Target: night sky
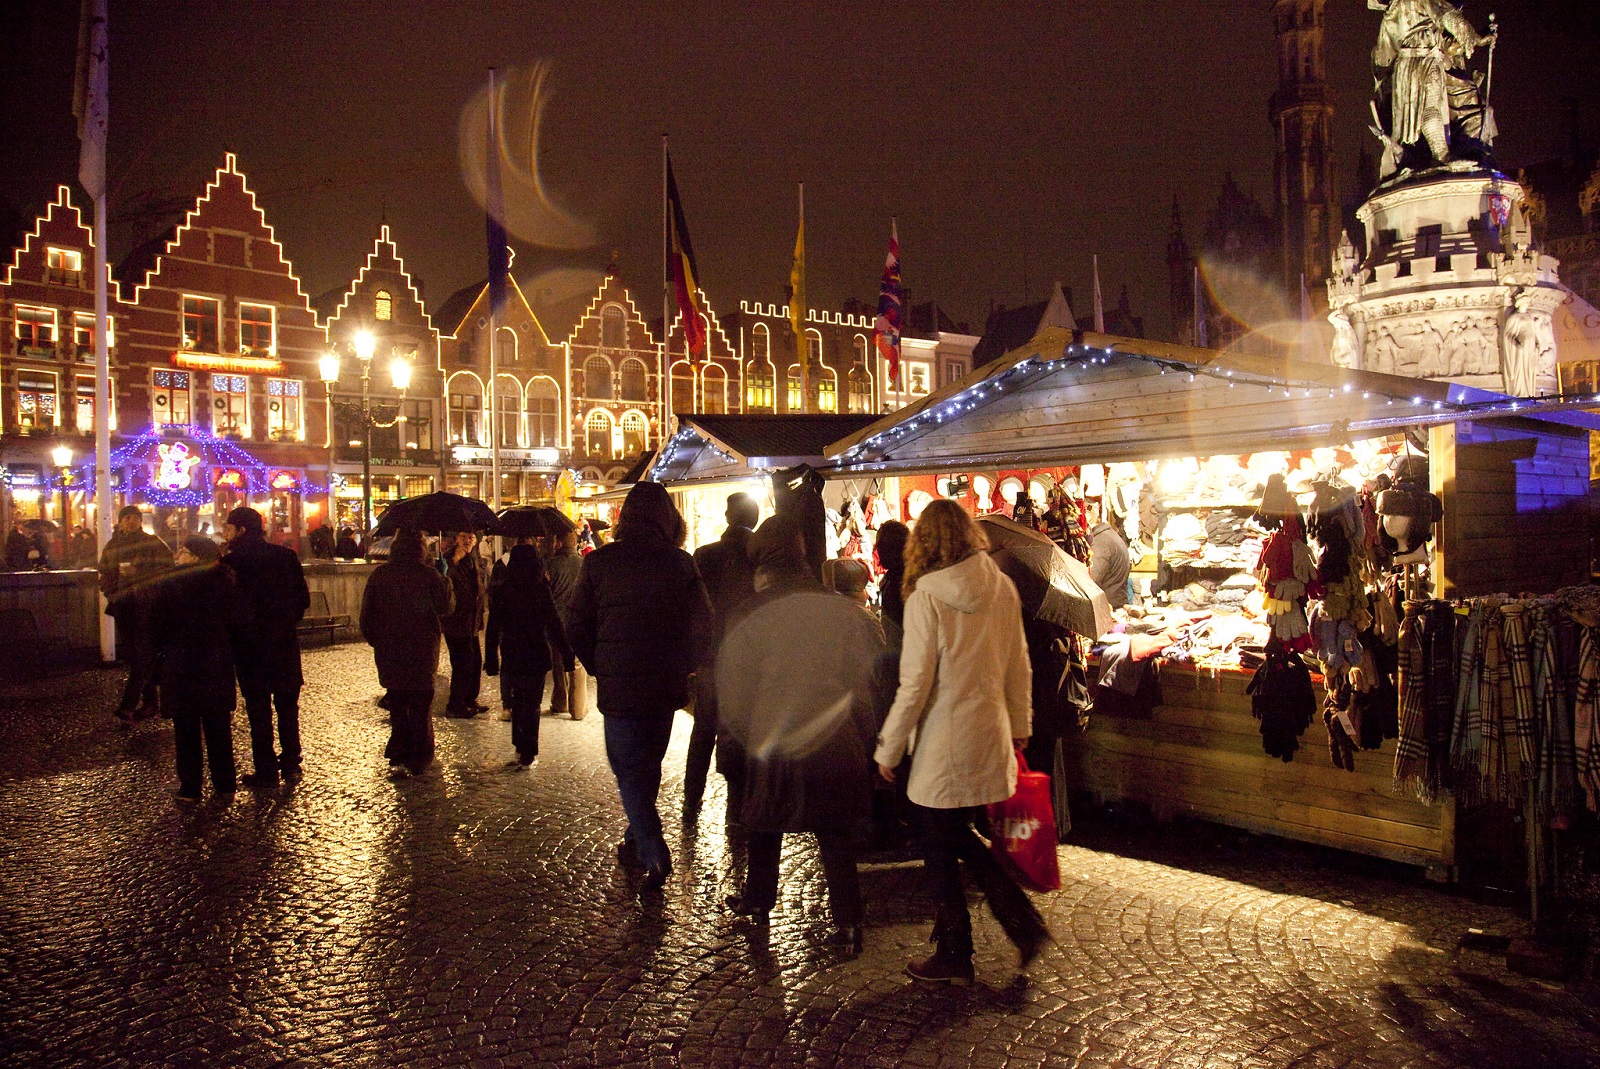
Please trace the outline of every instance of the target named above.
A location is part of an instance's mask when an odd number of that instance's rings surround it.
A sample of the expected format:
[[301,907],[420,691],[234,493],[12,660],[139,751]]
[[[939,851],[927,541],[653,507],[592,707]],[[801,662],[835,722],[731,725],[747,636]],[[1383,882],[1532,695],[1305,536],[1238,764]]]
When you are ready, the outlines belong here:
[[[230,149],[237,153],[309,294],[344,285],[359,268],[384,217],[433,306],[485,273],[482,214],[462,177],[457,126],[488,71],[550,62],[538,167],[547,197],[594,241],[585,249],[547,249],[518,239],[515,273],[539,304],[554,304],[546,326],[559,340],[571,326],[572,309],[613,256],[648,317],[660,310],[660,135],[666,132],[704,284],[715,310],[735,310],[739,298],[782,301],[794,241],[797,181],[805,180],[811,305],[833,309],[851,295],[874,304],[892,215],[897,216],[911,300],[935,299],[978,331],[991,301],[1041,300],[1053,279],[1073,287],[1078,314],[1089,312],[1091,256],[1098,252],[1108,303],[1125,283],[1151,334],[1168,331],[1165,249],[1173,194],[1178,195],[1194,246],[1226,170],[1271,210],[1273,144],[1267,109],[1277,74],[1269,0],[1058,0],[1054,3],[900,4],[241,2],[110,0],[112,253],[116,257],[174,220]],[[1563,141],[1560,101],[1577,96],[1590,139],[1600,131],[1600,5],[1589,0],[1471,0],[1465,10],[1480,28],[1493,7],[1503,24],[1494,77],[1503,164],[1549,158]],[[13,0],[0,14],[9,62],[0,204],[30,221],[61,182],[76,183],[77,144],[70,109],[78,5],[70,0]],[[1349,190],[1366,123],[1370,49],[1380,18],[1363,0],[1328,0],[1327,51],[1337,103],[1338,180]]]

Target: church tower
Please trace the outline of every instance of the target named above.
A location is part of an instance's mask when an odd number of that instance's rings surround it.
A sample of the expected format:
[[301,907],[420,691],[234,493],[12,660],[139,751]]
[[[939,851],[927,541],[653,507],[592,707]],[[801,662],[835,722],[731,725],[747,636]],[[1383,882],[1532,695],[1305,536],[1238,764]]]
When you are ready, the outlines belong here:
[[1275,171],[1277,198],[1276,228],[1286,290],[1292,305],[1298,298],[1302,278],[1318,306],[1325,301],[1324,285],[1340,226],[1340,209],[1334,185],[1332,163],[1332,94],[1326,82],[1324,40],[1324,0],[1273,0],[1273,14],[1278,47],[1280,87],[1271,99],[1270,112],[1277,140]]

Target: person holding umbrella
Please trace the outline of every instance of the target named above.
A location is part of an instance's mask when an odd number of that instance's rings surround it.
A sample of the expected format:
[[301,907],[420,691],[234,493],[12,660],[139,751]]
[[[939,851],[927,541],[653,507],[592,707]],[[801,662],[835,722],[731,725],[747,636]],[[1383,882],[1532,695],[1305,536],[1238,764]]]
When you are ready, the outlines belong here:
[[451,584],[424,561],[422,537],[415,529],[402,529],[394,538],[388,561],[378,566],[369,577],[363,597],[360,619],[361,632],[373,649],[380,684],[387,690],[384,703],[390,714],[391,734],[384,753],[392,767],[420,775],[434,759],[434,735],[430,713],[434,692],[434,674],[440,656],[441,618],[452,612],[454,601]]

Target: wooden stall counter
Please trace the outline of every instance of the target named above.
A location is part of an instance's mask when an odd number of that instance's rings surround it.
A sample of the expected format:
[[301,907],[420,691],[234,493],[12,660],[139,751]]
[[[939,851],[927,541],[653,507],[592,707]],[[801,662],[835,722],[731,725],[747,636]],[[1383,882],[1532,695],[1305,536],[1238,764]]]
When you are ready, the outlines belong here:
[[1073,786],[1104,800],[1133,801],[1147,806],[1158,820],[1189,816],[1244,829],[1422,866],[1430,880],[1447,881],[1455,877],[1455,812],[1453,800],[1429,806],[1392,790],[1396,740],[1387,740],[1378,751],[1357,751],[1353,773],[1331,765],[1327,732],[1319,714],[1303,735],[1293,761],[1287,763],[1265,754],[1247,688],[1250,672],[1212,671],[1165,663],[1158,668],[1159,702],[1147,711],[1093,712],[1089,729],[1068,752]]

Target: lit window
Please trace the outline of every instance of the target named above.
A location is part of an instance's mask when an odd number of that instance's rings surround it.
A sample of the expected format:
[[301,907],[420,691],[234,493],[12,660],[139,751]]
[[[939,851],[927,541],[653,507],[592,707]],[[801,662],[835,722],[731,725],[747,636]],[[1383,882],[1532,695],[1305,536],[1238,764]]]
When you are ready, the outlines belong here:
[[55,427],[57,407],[57,392],[56,379],[53,374],[28,371],[20,371],[17,376],[19,427],[25,431]]
[[17,305],[15,309],[16,336],[19,347],[23,349],[53,350],[56,342],[57,321],[55,309]]
[[[431,400],[406,400],[402,406],[404,413],[405,448],[423,451],[432,451],[434,447],[432,437],[432,420],[433,410]],[[427,492],[432,492],[430,479],[430,488]]]
[[275,438],[294,438],[299,436],[302,428],[302,395],[303,385],[300,380],[284,379],[267,379],[269,433]]
[[164,426],[187,425],[191,422],[191,377],[188,372],[157,369],[152,372],[152,409],[153,423]]
[[624,415],[621,421],[622,443],[622,456],[633,456],[641,454],[645,451],[648,429],[648,421],[644,415],[635,411],[630,411]]
[[822,412],[837,413],[838,409],[838,396],[836,376],[831,369],[821,368],[818,373],[818,410]]
[[379,290],[376,294],[374,300],[374,318],[379,321],[391,321],[393,316],[393,308],[391,294],[385,290]]
[[269,305],[241,303],[239,307],[240,339],[240,352],[244,355],[269,356],[274,352],[274,308]]
[[409,498],[428,495],[433,492],[434,480],[433,476],[404,475],[402,479],[405,497]]
[[[96,385],[95,378],[88,376],[76,376],[76,399],[75,426],[78,434],[89,435],[94,433],[94,420]],[[110,395],[115,396],[114,383]]]
[[622,307],[609,305],[602,310],[602,330],[601,345],[613,349],[621,349],[626,347],[626,318]]
[[559,443],[559,421],[560,403],[559,388],[553,380],[541,377],[536,379],[530,384],[526,403],[528,420],[529,446],[534,447],[556,447]]
[[686,362],[680,361],[673,364],[671,370],[671,406],[673,414],[687,414],[695,411],[694,394],[694,378],[692,369]]
[[925,363],[907,363],[905,367],[907,375],[908,390],[912,394],[927,394],[930,390],[930,366]]
[[451,444],[478,446],[483,443],[480,436],[481,396],[474,388],[471,393],[463,390],[477,386],[474,380],[464,379],[461,384],[462,389],[453,389],[449,396],[449,427]]
[[596,354],[588,358],[584,363],[585,396],[598,399],[609,399],[613,396],[612,371],[611,361],[604,356]]
[[787,378],[787,410],[791,412],[798,412],[804,409],[804,385],[798,363],[789,366]]
[[721,414],[727,412],[727,374],[721,366],[709,363],[703,374],[703,396],[702,407],[704,412],[710,414]]
[[80,280],[82,268],[82,253],[77,250],[52,247],[48,247],[46,256],[47,260],[47,280],[49,284],[66,285],[76,285]]
[[182,298],[182,314],[183,348],[209,353],[218,352],[220,304],[216,299],[202,297],[186,296]]
[[861,363],[850,369],[848,377],[848,394],[849,412],[854,413],[868,413],[872,412],[873,394],[873,386],[871,373]]
[[609,413],[603,410],[594,410],[588,416],[585,424],[586,434],[586,452],[592,456],[610,456],[612,452],[612,421]]
[[[79,358],[92,358],[95,354],[95,339],[96,317],[94,313],[86,312],[76,312],[74,316],[74,342]],[[115,347],[115,320],[109,315],[107,319],[108,331],[107,347]]]
[[245,436],[248,431],[248,381],[244,376],[215,374],[211,378],[213,417],[213,432],[218,435]]
[[644,362],[636,358],[630,358],[623,361],[620,371],[620,395],[622,399],[640,401],[647,400],[647,368]]
[[750,364],[746,376],[746,410],[772,410],[774,405],[774,372],[771,364],[764,361]]
[[867,365],[868,344],[865,337],[859,334],[854,337],[853,344],[853,356],[855,364],[863,366]]

